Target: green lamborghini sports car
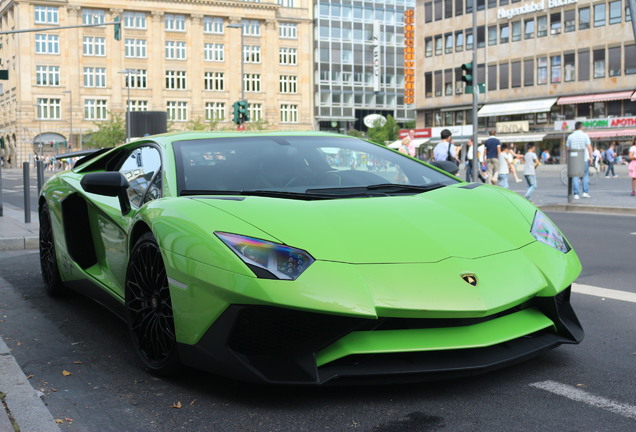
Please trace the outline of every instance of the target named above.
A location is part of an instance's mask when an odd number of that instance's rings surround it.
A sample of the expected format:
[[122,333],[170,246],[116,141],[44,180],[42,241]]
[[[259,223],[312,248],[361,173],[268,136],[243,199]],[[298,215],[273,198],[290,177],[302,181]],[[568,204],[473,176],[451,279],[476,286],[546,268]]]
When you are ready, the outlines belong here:
[[72,169],[53,176],[42,188],[39,203],[41,269],[47,293],[57,296],[71,289],[93,298],[118,314],[127,324],[134,347],[145,368],[156,374],[173,374],[185,365],[242,380],[286,384],[321,384],[416,381],[478,373],[515,363],[562,344],[580,343],[584,332],[570,304],[570,286],[582,270],[578,257],[565,238],[548,217],[521,196],[500,187],[464,182],[440,169],[380,145],[352,137],[318,132],[218,133],[191,132],[147,137],[112,149],[99,150],[78,160]]

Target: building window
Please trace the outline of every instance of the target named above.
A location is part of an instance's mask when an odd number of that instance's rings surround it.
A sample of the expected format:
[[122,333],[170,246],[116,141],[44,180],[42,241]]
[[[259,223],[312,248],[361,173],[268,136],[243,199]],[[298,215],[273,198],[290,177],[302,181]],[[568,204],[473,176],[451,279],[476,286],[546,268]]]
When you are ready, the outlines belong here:
[[250,20],[244,19],[240,21],[243,28],[243,35],[246,36],[260,36],[260,21],[256,20]]
[[41,86],[60,86],[60,66],[38,65],[36,67],[36,85]]
[[291,75],[281,75],[279,81],[279,91],[282,93],[297,93],[297,76]]
[[185,15],[177,14],[165,14],[164,19],[165,30],[167,31],[182,32],[186,32],[186,20]]
[[186,45],[185,41],[165,41],[165,58],[169,60],[186,60]]
[[204,72],[204,86],[205,90],[214,91],[224,91],[225,87],[224,72]]
[[147,58],[147,44],[146,40],[142,39],[125,39],[125,57],[130,58]]
[[88,88],[97,87],[106,87],[106,68],[102,67],[83,67],[83,75],[84,87],[90,87]]
[[445,35],[445,53],[448,54],[452,53],[453,51],[453,34],[451,33],[449,33]]
[[282,7],[286,7],[291,8],[296,7],[295,0],[277,0],[277,4],[281,5]]
[[435,55],[441,55],[443,51],[442,48],[443,42],[442,37],[441,35],[437,35],[436,37],[435,35]]
[[534,84],[534,59],[525,59],[524,62],[524,86],[528,87],[529,86],[533,86]]
[[477,27],[477,38],[478,48],[482,48],[486,46],[486,34],[485,26],[481,26]]
[[257,45],[243,45],[243,61],[246,63],[261,63],[261,47]]
[[622,0],[618,0],[609,3],[609,24],[617,24],[621,23],[622,19]]
[[59,24],[59,15],[57,7],[43,6],[35,6],[35,24]]
[[594,27],[605,26],[606,22],[606,4],[604,3],[600,3],[602,4],[598,4],[594,5]]
[[427,98],[431,98],[433,94],[432,77],[432,72],[425,72],[424,77],[425,97]]
[[459,16],[463,15],[464,5],[464,0],[455,0],[455,16]]
[[579,15],[579,30],[589,29],[590,27],[590,8],[588,7],[583,7],[585,8],[580,8],[578,9]]
[[89,99],[84,100],[84,112],[86,120],[107,120],[107,100]]
[[251,121],[260,121],[263,119],[262,110],[262,104],[260,103],[250,103],[248,106],[248,110],[249,116]]
[[425,40],[425,56],[427,57],[431,57],[433,54],[433,42],[432,37],[426,37]]
[[279,63],[282,65],[297,65],[297,48],[290,48],[280,47],[279,50]]
[[539,16],[541,17],[537,17],[537,37],[543,37],[547,36],[547,30],[548,26],[547,21],[547,16]]
[[542,84],[547,84],[548,80],[547,61],[547,57],[539,57],[541,58],[537,58],[537,84],[541,85]]
[[82,24],[85,25],[97,24],[101,24],[105,23],[105,14],[104,10],[94,9],[82,9]]
[[492,65],[488,65],[487,68],[487,74],[488,72],[487,79],[488,86],[487,90],[489,91],[493,91],[497,90],[497,66],[498,65],[494,64]]
[[466,31],[466,45],[465,49],[468,51],[472,50],[473,48],[473,36],[472,32]]
[[204,61],[224,62],[224,44],[216,43],[204,43]]
[[59,36],[51,34],[36,34],[35,37],[36,44],[35,49],[36,54],[59,54]]
[[624,62],[625,74],[628,75],[632,74],[636,74],[636,44],[629,44],[631,45],[624,44]]
[[512,23],[512,40],[513,42],[520,41],[522,38],[522,28],[521,21],[516,21]]
[[101,37],[83,36],[83,56],[105,56],[105,37]]
[[205,102],[205,119],[208,121],[226,121],[226,104],[223,102]]
[[509,42],[510,34],[509,24],[503,24],[501,25],[500,26],[500,43],[507,43]]
[[147,88],[147,70],[140,69],[136,69],[129,73],[125,74],[125,83],[126,87],[135,88]]
[[204,17],[203,22],[204,33],[211,34],[224,34],[224,23],[223,18],[217,17]]
[[146,13],[142,12],[124,12],[123,16],[124,28],[131,29],[135,29],[144,30],[147,28],[146,19]]
[[525,39],[530,39],[534,38],[535,26],[535,22],[533,17],[532,19],[528,19],[524,21],[524,35]]
[[246,92],[261,92],[261,74],[254,74],[246,73],[243,77],[244,88]]
[[621,46],[613,47],[608,48],[608,74],[610,77],[617,76],[621,75]]
[[508,89],[509,87],[509,64],[507,63],[503,63],[499,65],[499,89]]
[[444,0],[444,17],[447,18],[451,18],[453,15],[453,11],[452,7],[453,1],[451,0]]
[[463,31],[459,31],[455,33],[455,52],[459,52],[463,51],[464,37]]
[[550,59],[551,70],[550,83],[560,83],[562,80],[561,73],[562,75],[562,69],[561,71],[562,63],[561,65],[562,60],[560,55],[555,56],[551,56]]
[[576,12],[575,8],[570,10],[564,11],[564,32],[572,32],[576,30]]
[[442,71],[436,71],[434,72],[435,90],[435,96],[438,97],[442,96],[443,92],[442,81]]
[[560,34],[562,25],[561,19],[561,15],[560,11],[555,13],[550,14],[550,34],[555,35]]
[[453,71],[452,69],[448,69],[444,71],[444,94],[448,96],[452,96],[453,94]]
[[443,4],[442,0],[433,0],[434,17],[435,21],[439,21],[443,19]]
[[511,62],[511,88],[517,88],[521,87],[521,61],[513,61],[515,62]]
[[567,53],[569,54],[564,54],[563,59],[564,81],[569,82],[575,81],[575,69],[576,71],[575,62],[575,53]]
[[297,27],[296,23],[279,22],[279,36],[280,38],[291,39],[297,39]]
[[594,78],[601,78],[605,77],[605,49],[598,49],[593,51],[593,62]]
[[586,81],[590,79],[590,50],[586,48],[578,51],[578,81]]
[[128,104],[128,107],[130,111],[148,111],[148,101],[140,100],[130,100]]
[[177,71],[169,70],[165,72],[166,82],[166,89],[177,90],[186,90],[186,71]]
[[187,102],[179,101],[168,101],[166,106],[167,110],[167,119],[170,121],[178,121],[182,122],[188,120],[188,107]]
[[290,104],[280,104],[280,119],[281,123],[298,123],[298,105]]
[[498,29],[496,25],[494,26],[489,26],[488,29],[488,46],[492,46],[497,44],[497,35]]
[[36,114],[38,120],[60,120],[61,116],[60,99],[48,98],[37,98],[37,110]]

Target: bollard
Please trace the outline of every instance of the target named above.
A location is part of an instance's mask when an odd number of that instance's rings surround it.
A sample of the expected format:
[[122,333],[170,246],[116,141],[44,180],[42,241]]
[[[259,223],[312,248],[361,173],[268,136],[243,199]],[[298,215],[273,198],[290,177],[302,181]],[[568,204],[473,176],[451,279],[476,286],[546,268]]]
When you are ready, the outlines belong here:
[[38,196],[42,188],[44,181],[44,176],[43,161],[41,160],[37,160],[36,163],[37,182],[37,186]]
[[25,223],[31,223],[30,199],[30,190],[29,167],[29,162],[23,162],[23,173],[24,195],[24,213]]

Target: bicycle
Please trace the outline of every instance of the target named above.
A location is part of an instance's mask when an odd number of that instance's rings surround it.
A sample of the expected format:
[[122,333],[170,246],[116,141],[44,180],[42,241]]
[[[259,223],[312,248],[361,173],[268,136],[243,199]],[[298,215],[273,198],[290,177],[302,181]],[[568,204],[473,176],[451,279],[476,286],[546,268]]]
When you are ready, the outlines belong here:
[[[589,184],[596,184],[598,181],[600,175],[598,170],[595,166],[591,165],[588,170]],[[560,178],[563,185],[568,185],[568,176],[567,174],[568,168],[567,166],[562,169],[560,174]]]

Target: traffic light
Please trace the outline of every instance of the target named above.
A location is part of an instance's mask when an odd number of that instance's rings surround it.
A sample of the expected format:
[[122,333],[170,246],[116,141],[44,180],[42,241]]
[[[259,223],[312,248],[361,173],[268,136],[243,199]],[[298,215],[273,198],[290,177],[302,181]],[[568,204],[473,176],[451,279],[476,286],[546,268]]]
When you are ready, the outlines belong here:
[[249,116],[248,103],[246,100],[242,100],[238,102],[239,111],[241,123],[244,123],[249,121],[250,120]]
[[233,114],[232,121],[237,125],[241,124],[241,118],[240,109],[239,105],[240,101],[237,101],[233,103]]
[[122,40],[121,39],[121,27],[120,16],[115,16],[114,19],[115,24],[113,25],[114,31],[114,39],[118,41]]
[[472,93],[473,87],[473,67],[472,63],[466,63],[461,65],[461,69],[465,72],[461,79],[466,85],[465,93]]

